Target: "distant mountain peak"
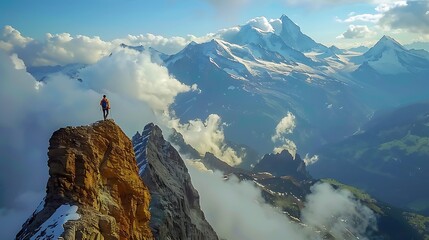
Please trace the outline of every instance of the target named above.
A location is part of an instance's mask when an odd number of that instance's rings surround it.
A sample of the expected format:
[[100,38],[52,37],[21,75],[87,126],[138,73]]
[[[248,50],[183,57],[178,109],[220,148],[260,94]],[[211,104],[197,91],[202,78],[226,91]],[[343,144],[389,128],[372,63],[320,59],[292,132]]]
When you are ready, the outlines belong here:
[[280,19],[282,22],[283,28],[286,28],[292,30],[298,30],[300,33],[301,31],[300,27],[287,16],[288,15],[283,14],[280,18]]
[[288,45],[293,48],[302,52],[307,52],[314,51],[325,52],[329,50],[327,47],[319,43],[318,43],[308,36],[306,34],[302,33],[300,27],[287,16],[283,14],[280,19],[281,23],[281,30],[279,35],[284,41]]
[[304,162],[298,154],[294,158],[287,150],[283,150],[281,153],[277,153],[267,154],[256,164],[254,168],[254,172],[268,172],[276,176],[292,176],[298,179],[311,179],[311,177],[308,173]]
[[402,44],[401,44],[393,38],[389,36],[385,35],[378,41],[381,42],[392,44],[394,44],[402,47]]
[[385,35],[367,52],[371,52],[369,51],[374,50],[380,51],[381,50],[386,50],[386,48],[393,48],[399,50],[407,51],[402,45],[393,38],[389,36]]
[[374,69],[377,73],[384,74],[394,74],[416,72],[426,71],[429,61],[429,59],[423,54],[421,54],[408,50],[393,38],[385,35],[371,48],[361,56],[357,57],[355,62],[359,62],[362,64],[360,68],[367,67]]

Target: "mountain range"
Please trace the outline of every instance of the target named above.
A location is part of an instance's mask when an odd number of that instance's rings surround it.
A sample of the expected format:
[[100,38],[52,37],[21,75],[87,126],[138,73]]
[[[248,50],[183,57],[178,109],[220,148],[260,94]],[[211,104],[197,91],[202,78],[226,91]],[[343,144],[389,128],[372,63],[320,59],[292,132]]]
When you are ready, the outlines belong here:
[[[208,113],[216,113],[232,126],[225,130],[227,138],[235,142],[246,144],[260,152],[268,152],[273,146],[269,133],[274,131],[276,125],[289,110],[294,114],[298,122],[296,132],[290,136],[303,151],[313,151],[325,143],[339,140],[352,134],[367,121],[374,112],[378,110],[427,98],[426,88],[429,84],[425,77],[429,70],[429,57],[413,50],[407,50],[392,38],[386,36],[362,55],[345,51],[339,52],[323,46],[301,32],[299,27],[284,15],[276,22],[282,25],[270,30],[262,29],[250,23],[239,27],[238,31],[202,44],[192,43],[180,52],[165,59],[165,64],[173,75],[186,84],[197,84],[202,93],[186,93],[179,96],[173,108],[177,115],[184,121],[196,118],[204,119]],[[251,132],[244,130],[248,127],[252,128]],[[406,84],[410,89],[403,89]]]
[[[252,20],[246,24],[219,32],[209,41],[201,43],[191,42],[177,54],[167,55],[147,47],[123,45],[119,47],[149,52],[154,61],[166,67],[171,75],[186,85],[196,84],[200,90],[179,94],[170,108],[182,123],[195,119],[205,119],[211,114],[218,114],[226,124],[224,128],[225,138],[230,145],[243,152],[243,164],[239,172],[217,161],[210,154],[191,152],[198,158],[205,158],[206,164],[220,168],[230,173],[236,173],[243,178],[252,178],[250,171],[261,162],[265,153],[270,153],[281,143],[273,141],[277,126],[288,113],[294,114],[296,127],[285,136],[296,144],[299,153],[319,154],[319,161],[313,166],[306,167],[315,178],[334,178],[348,184],[362,188],[378,199],[389,204],[427,215],[427,189],[423,184],[427,182],[426,151],[428,134],[426,120],[429,83],[429,53],[424,50],[407,49],[390,36],[384,36],[373,46],[362,53],[321,45],[308,36],[286,15],[270,21],[262,17]],[[43,82],[51,73],[62,72],[77,80],[86,82],[79,74],[82,64],[48,68],[31,68],[27,70]],[[287,180],[272,174],[267,181],[281,181],[283,186]],[[193,147],[185,143],[186,148]],[[419,109],[417,114],[413,108]]]
[[[216,113],[230,126],[225,129],[226,138],[230,141],[248,146],[261,154],[272,150],[274,146],[271,138],[279,121],[289,112],[295,114],[297,123],[296,131],[287,136],[295,142],[302,152],[313,152],[324,144],[340,140],[356,132],[376,111],[427,99],[427,88],[429,84],[426,77],[429,71],[429,53],[423,50],[408,50],[392,38],[385,36],[363,54],[340,49],[333,47],[329,48],[315,41],[305,34],[301,30],[291,19],[284,15],[278,19],[269,21],[263,17],[257,18],[244,25],[217,33],[212,40],[202,43],[192,42],[181,51],[170,56],[150,48],[122,44],[121,47],[141,51],[149,51],[154,61],[166,66],[171,74],[180,81],[190,86],[196,84],[201,91],[188,92],[179,95],[171,107],[182,122],[194,119],[205,119],[209,114]],[[83,82],[78,73],[82,65],[47,68],[36,67],[27,70],[39,79],[43,79],[51,72],[62,72]]]

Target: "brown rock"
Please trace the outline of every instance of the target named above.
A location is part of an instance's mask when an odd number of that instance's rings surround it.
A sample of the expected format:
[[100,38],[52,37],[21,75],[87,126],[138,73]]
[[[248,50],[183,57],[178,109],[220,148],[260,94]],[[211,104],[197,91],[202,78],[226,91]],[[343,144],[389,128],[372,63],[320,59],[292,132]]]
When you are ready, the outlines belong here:
[[153,238],[149,225],[150,214],[149,209],[150,195],[148,190],[139,176],[133,149],[131,142],[119,127],[111,120],[97,122],[90,126],[62,128],[54,133],[50,140],[48,165],[50,177],[47,186],[47,193],[43,210],[34,213],[23,226],[22,230],[17,234],[17,239],[28,239],[36,233],[44,239],[51,239],[48,231],[40,231],[40,226],[62,205],[68,204],[78,207],[77,213],[81,216],[78,220],[70,220],[63,225],[64,231],[60,237],[67,239],[131,239],[140,240]]

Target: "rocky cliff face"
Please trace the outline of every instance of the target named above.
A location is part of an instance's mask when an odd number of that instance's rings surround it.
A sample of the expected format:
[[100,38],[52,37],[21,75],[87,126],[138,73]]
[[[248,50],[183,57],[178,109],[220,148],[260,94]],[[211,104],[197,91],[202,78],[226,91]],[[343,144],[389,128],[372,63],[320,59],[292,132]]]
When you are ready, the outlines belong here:
[[108,120],[95,123],[91,126],[62,128],[54,133],[50,140],[48,156],[49,173],[50,177],[47,185],[47,194],[44,201],[23,226],[22,230],[17,235],[17,239],[76,239],[131,239],[140,240],[153,239],[149,224],[150,214],[149,209],[150,193],[139,176],[131,141],[112,120]]
[[198,239],[205,240],[218,239],[217,235],[205,219],[204,213],[201,210],[199,203],[199,195],[192,185],[190,176],[187,168],[177,151],[168,142],[164,140],[161,130],[153,124],[149,124],[144,129],[142,134],[138,133],[133,137],[134,148],[138,164],[140,175],[149,188],[152,198],[150,206],[152,217],[150,223],[153,233],[156,239],[184,239],[191,240]]
[[256,164],[254,168],[254,172],[267,172],[271,173],[276,176],[291,176],[300,180],[311,179],[311,177],[307,171],[306,167],[304,162],[297,153],[294,159],[291,154],[287,150],[283,150],[281,153],[275,154],[267,154],[261,159],[259,163]]

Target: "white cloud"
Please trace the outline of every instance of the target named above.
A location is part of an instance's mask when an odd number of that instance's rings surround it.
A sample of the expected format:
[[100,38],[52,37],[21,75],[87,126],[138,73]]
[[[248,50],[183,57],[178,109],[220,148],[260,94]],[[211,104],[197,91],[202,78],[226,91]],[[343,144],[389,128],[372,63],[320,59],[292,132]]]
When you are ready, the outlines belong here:
[[74,37],[67,33],[57,34],[50,34],[48,33],[39,53],[30,64],[35,66],[46,65],[64,65],[72,63],[78,63],[93,64],[103,57],[109,55],[113,47],[111,43],[105,42],[98,37],[91,38],[86,36],[78,35]]
[[303,160],[304,162],[307,166],[311,165],[315,163],[319,160],[319,156],[318,155],[314,155],[310,157],[308,153],[307,153],[304,158]]
[[347,23],[359,21],[364,22],[368,22],[377,23],[383,16],[383,14],[359,14],[361,15],[357,15],[351,16],[348,18],[344,20],[341,21]]
[[273,32],[274,30],[269,21],[264,17],[259,17],[252,19],[247,22],[250,26],[254,27],[264,32]]
[[292,133],[296,126],[295,120],[295,116],[290,112],[288,112],[286,116],[280,120],[280,121],[276,127],[275,131],[276,131],[274,135],[272,137],[272,141],[275,141],[282,138],[283,135]]
[[41,42],[22,36],[20,32],[10,26],[5,26],[2,30],[2,35],[0,39],[0,48],[10,53],[15,53],[25,62],[27,66],[43,66],[64,65],[74,63],[93,64],[103,57],[109,54],[113,48],[113,45],[109,42],[104,42],[98,37],[91,38],[86,36],[78,35],[74,37],[67,33],[57,34],[47,34],[43,42]]
[[286,138],[285,136],[292,133],[296,126],[296,122],[295,121],[296,117],[290,112],[288,112],[286,116],[280,120],[280,121],[277,125],[275,130],[275,134],[271,138],[274,143],[280,143],[281,145],[279,146],[274,148],[273,152],[276,153],[281,153],[283,150],[287,150],[294,158],[297,152],[297,147],[295,143],[291,140]]
[[240,164],[242,160],[233,149],[225,144],[225,140],[224,133],[220,116],[214,114],[210,114],[204,122],[198,119],[192,120],[185,124],[180,123],[179,119],[172,119],[170,122],[170,127],[175,129],[182,134],[185,141],[187,143],[194,147],[202,156],[207,152],[211,152],[218,158],[233,166]]
[[369,29],[368,26],[364,25],[349,25],[348,30],[336,38],[354,39],[359,38],[365,38],[370,36],[374,34],[374,32]]
[[240,30],[240,27],[232,27],[230,28],[222,29],[217,32],[214,36],[217,38],[223,39],[223,40],[227,41],[231,41],[231,39],[233,39]]
[[2,49],[6,51],[11,51],[15,48],[18,47],[22,48],[26,46],[29,42],[33,41],[33,39],[26,37],[22,36],[20,32],[12,27],[12,26],[7,25],[3,27],[0,39],[0,49]]
[[281,19],[270,19],[269,24],[270,22],[270,24],[274,30],[276,34],[280,34],[280,33],[282,29],[282,23]]
[[16,55],[15,53],[11,55],[10,58],[12,61],[14,65],[15,69],[19,70],[23,69],[26,70],[26,67],[24,62],[19,58],[18,59],[17,53]]
[[64,65],[74,63],[89,64],[93,64],[109,54],[113,51],[122,43],[133,46],[143,46],[147,48],[151,47],[166,54],[174,54],[180,51],[188,44],[193,41],[199,43],[205,42],[211,40],[215,34],[210,34],[200,37],[189,35],[185,37],[165,37],[148,33],[135,36],[129,35],[125,38],[116,39],[111,41],[104,41],[98,37],[91,37],[80,35],[72,36],[68,33],[54,34],[47,33],[43,41],[38,41],[21,35],[19,31],[10,26],[4,26],[0,36],[0,48],[11,54],[15,53],[25,62],[27,66],[47,66]]
[[169,75],[167,68],[156,64],[151,61],[150,53],[144,52],[142,53],[131,50],[121,48],[114,51],[112,55],[101,60],[96,64],[88,67],[82,71],[81,76],[88,84],[91,88],[101,92],[107,89],[117,94],[124,96],[131,96],[137,99],[145,101],[153,110],[160,112],[166,112],[170,104],[174,102],[174,97],[180,93],[190,91],[191,87],[183,84],[173,77]]
[[291,140],[286,138],[282,138],[280,141],[282,142],[282,145],[274,148],[273,152],[277,154],[281,153],[283,150],[287,150],[293,157],[294,158],[295,158],[297,151],[297,147],[295,143]]
[[394,8],[399,7],[407,6],[407,1],[391,1],[389,2],[383,2],[378,5],[375,9],[377,12],[384,13],[389,11]]
[[376,229],[376,219],[374,213],[367,207],[363,205],[357,200],[353,196],[349,191],[345,190],[335,189],[330,185],[326,183],[320,183],[311,187],[311,194],[307,196],[305,206],[301,213],[302,221],[306,224],[317,229],[323,226],[326,229],[333,235],[335,239],[368,239],[365,235],[366,231],[370,229]]

